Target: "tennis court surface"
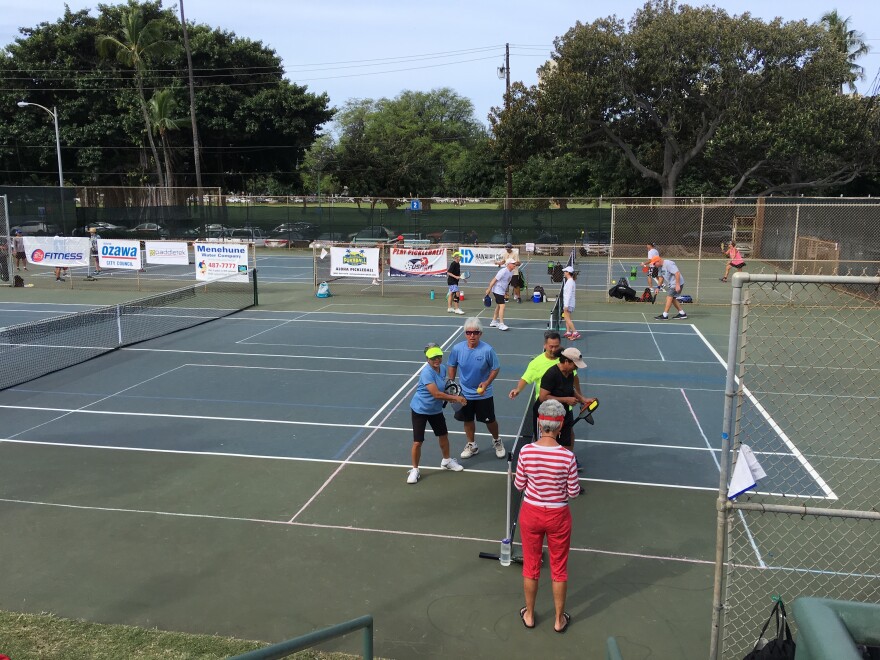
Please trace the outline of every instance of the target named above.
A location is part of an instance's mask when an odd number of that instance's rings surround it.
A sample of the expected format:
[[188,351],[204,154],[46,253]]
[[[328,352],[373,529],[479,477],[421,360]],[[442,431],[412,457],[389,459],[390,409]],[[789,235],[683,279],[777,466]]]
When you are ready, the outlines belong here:
[[[459,474],[440,470],[437,442],[425,441],[420,483],[405,484],[411,441],[409,402],[428,341],[448,347],[462,339],[462,317],[446,314],[444,302],[351,297],[316,300],[309,290],[263,288],[259,306],[119,350],[0,392],[0,517],[7,535],[0,556],[5,568],[0,608],[276,642],[369,612],[376,617],[376,654],[382,657],[602,657],[605,637],[615,634],[626,657],[705,658],[710,628],[719,442],[725,369],[717,348],[726,344],[727,309],[703,310],[688,322],[649,322],[657,306],[599,304],[582,310],[580,347],[590,367],[580,375],[588,396],[600,397],[595,426],[575,427],[585,495],[572,503],[574,522],[567,607],[573,623],[565,636],[553,633],[549,573],[542,574],[535,630],[525,630],[517,614],[523,599],[520,569],[477,558],[480,551],[497,552],[505,517],[506,462],[495,457],[484,427],[477,428],[481,450]],[[495,400],[503,441],[512,450],[528,401],[506,398],[530,359],[540,352],[550,304],[508,305],[509,333],[487,328],[483,336],[502,359]],[[3,326],[72,310],[70,297],[27,302],[5,291],[0,314]],[[465,446],[462,427],[447,413],[453,456]],[[744,413],[765,420],[767,434],[775,434],[773,421],[756,400]],[[826,497],[821,483],[804,479],[807,497]],[[487,311],[472,298],[462,305],[488,322]],[[358,649],[357,637],[332,648]],[[778,451],[803,460],[780,440]]]

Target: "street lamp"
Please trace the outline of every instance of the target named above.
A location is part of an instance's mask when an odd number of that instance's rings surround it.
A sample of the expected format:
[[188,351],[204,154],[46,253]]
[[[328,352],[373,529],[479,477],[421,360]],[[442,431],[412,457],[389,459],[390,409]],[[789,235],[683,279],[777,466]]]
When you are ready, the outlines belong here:
[[66,230],[65,221],[63,188],[64,188],[60,137],[57,108],[53,106],[52,111],[40,104],[22,101],[18,101],[16,106],[23,108],[30,106],[34,106],[42,109],[52,116],[54,122],[58,168],[59,184],[59,197],[62,231]]

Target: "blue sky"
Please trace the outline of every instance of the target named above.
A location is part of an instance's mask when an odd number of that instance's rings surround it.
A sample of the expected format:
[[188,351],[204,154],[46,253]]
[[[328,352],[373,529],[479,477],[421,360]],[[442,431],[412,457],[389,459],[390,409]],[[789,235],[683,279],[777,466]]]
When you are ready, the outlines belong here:
[[[579,20],[585,24],[613,13],[627,21],[644,1],[620,0],[612,4],[566,0],[520,1],[446,0],[442,3],[389,0],[329,0],[322,2],[291,0],[184,0],[187,21],[205,23],[263,43],[279,53],[289,78],[315,92],[327,92],[334,107],[352,98],[392,98],[404,90],[426,91],[447,86],[473,102],[477,118],[485,123],[490,107],[503,103],[504,81],[499,79],[496,71],[503,63],[504,43],[511,43],[511,79],[530,85],[536,82],[536,68],[548,58],[554,38],[563,34]],[[780,0],[760,3],[722,0],[711,3],[694,2],[689,4],[714,4],[732,14],[750,13],[767,21],[779,15],[782,19],[818,21],[822,14],[835,8],[842,17],[851,17],[851,27],[862,32],[873,52],[859,62],[866,70],[866,79],[859,84],[860,92],[870,91],[880,73],[880,3],[863,0]],[[18,37],[18,27],[56,21],[64,13],[64,0],[28,0],[22,3],[0,0],[0,47]],[[98,1],[66,0],[73,11],[97,7]],[[164,1],[166,7],[178,7],[170,0]]]

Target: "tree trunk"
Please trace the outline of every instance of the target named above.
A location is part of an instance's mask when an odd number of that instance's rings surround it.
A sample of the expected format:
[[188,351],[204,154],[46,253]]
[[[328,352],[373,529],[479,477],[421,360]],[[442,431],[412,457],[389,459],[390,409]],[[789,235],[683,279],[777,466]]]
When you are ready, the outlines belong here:
[[190,114],[193,139],[194,163],[197,191],[197,204],[201,206],[203,202],[202,183],[200,161],[200,144],[196,118],[194,84],[194,80],[192,62],[192,58],[184,12],[184,1],[180,0],[180,13],[187,64],[189,84]]
[[152,127],[143,90],[143,84],[140,75],[137,75],[137,84],[143,117],[149,144],[156,168],[158,184],[163,191],[163,197],[166,197],[165,192],[166,186],[162,172],[161,166],[161,162],[155,142],[153,138]]

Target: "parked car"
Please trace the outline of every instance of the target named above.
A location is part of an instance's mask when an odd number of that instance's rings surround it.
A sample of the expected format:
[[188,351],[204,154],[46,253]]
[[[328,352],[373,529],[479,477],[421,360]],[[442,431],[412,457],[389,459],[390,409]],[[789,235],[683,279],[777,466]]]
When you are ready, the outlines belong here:
[[456,230],[451,230],[447,229],[437,236],[437,242],[442,244],[459,245],[468,243],[467,233]]
[[580,251],[581,256],[596,255],[607,255],[610,251],[610,233],[603,231],[591,231],[583,233],[582,244]]
[[497,232],[491,236],[488,242],[489,245],[505,245],[509,243],[516,245],[518,244],[513,233],[511,232]]
[[545,254],[550,255],[561,255],[563,251],[558,235],[547,232],[543,232],[534,238],[535,248],[535,255]]
[[309,247],[316,247],[329,246],[335,243],[341,243],[346,241],[345,235],[340,232],[327,232],[321,234],[310,243]]
[[376,226],[366,228],[351,236],[351,240],[352,244],[373,244],[381,242],[389,242],[395,240],[398,234],[383,226]]
[[169,233],[166,228],[156,223],[142,223],[129,230],[129,234],[133,234],[137,237],[146,239],[153,238],[157,238],[164,239],[169,237]]
[[272,230],[271,235],[278,238],[287,238],[288,233],[294,232],[299,234],[307,240],[313,240],[321,234],[320,227],[314,224],[306,222],[291,222],[279,225]]
[[59,232],[59,227],[54,224],[37,221],[27,221],[16,226],[10,227],[10,231],[13,235],[16,231],[20,231],[23,236],[54,236]]
[[[716,247],[720,253],[720,243],[728,244],[734,236],[734,231],[732,225],[718,224],[707,224],[703,226],[702,235],[699,230],[684,233],[681,237],[682,245],[696,247],[700,241],[701,234],[702,236],[702,247],[711,249]],[[751,253],[751,243],[744,241],[737,241],[737,246],[740,252],[745,255]]]
[[241,241],[252,242],[258,247],[264,247],[266,238],[260,228],[236,228],[228,232],[227,238],[234,241]]

